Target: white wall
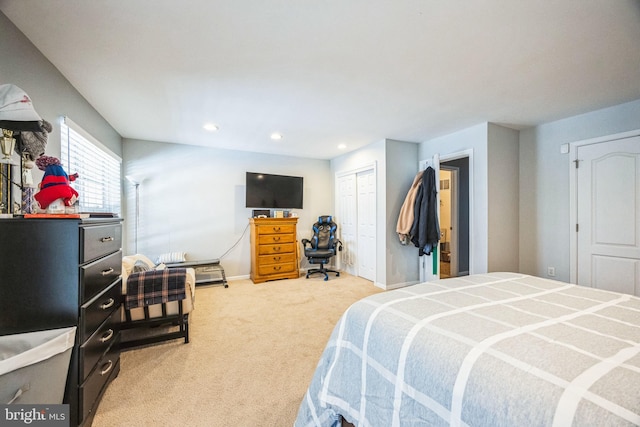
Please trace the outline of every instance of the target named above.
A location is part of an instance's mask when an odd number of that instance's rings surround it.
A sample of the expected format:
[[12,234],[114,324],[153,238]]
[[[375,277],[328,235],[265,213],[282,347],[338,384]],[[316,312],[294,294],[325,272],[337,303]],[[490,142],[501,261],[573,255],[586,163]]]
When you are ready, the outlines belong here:
[[549,266],[555,267],[557,280],[570,281],[570,236],[571,224],[569,224],[569,154],[560,154],[560,146],[566,143],[640,129],[640,99],[615,106],[552,122],[520,132],[520,210],[519,264],[521,272],[545,277]]
[[[231,249],[221,262],[228,277],[244,277],[250,274],[250,249],[248,225],[252,210],[245,207],[245,175],[246,171],[298,176],[304,177],[304,192],[303,209],[292,210],[299,215],[298,228],[298,240],[311,236],[311,227],[320,215],[333,213],[333,177],[328,160],[317,160],[175,144],[125,139],[123,143],[124,151],[124,173],[140,183],[140,228],[138,232],[138,251],[154,258],[164,252],[185,251],[189,260],[218,258]],[[133,185],[125,183],[125,195],[129,208],[127,214],[128,237],[124,253],[132,253],[135,193]],[[306,259],[302,258],[302,267],[307,268]]]

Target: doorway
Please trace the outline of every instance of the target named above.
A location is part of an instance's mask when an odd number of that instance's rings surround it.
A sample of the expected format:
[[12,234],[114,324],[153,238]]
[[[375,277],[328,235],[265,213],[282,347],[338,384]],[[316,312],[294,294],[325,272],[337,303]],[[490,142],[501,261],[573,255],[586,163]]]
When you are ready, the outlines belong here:
[[640,135],[636,133],[608,137],[608,138],[574,144],[573,153],[571,200],[576,202],[572,208],[572,219],[575,223],[574,238],[572,242],[572,282],[580,285],[640,296],[640,228],[638,220],[640,216]]
[[464,276],[469,274],[469,172],[469,157],[464,157],[458,159],[440,162],[439,190],[440,208],[440,229],[441,233],[440,250],[440,278]]
[[454,194],[457,183],[455,181],[455,176],[458,170],[447,169],[441,165],[439,183],[440,207],[440,278],[457,277],[457,269],[454,261],[457,261],[457,256],[451,256],[452,252],[455,254],[457,245],[455,243],[458,238],[454,238],[453,233],[457,231],[457,211],[456,198]]

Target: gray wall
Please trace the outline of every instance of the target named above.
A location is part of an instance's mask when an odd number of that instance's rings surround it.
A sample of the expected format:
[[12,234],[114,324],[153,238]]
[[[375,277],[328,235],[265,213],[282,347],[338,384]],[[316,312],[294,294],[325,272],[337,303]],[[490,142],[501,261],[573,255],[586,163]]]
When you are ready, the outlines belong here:
[[469,269],[470,274],[486,272],[488,268],[488,166],[488,149],[487,145],[488,131],[488,123],[484,123],[441,137],[420,143],[419,149],[419,159],[424,160],[431,159],[437,152],[441,157],[465,151],[472,150],[472,156],[470,160],[471,187],[470,226],[470,262]]
[[[248,276],[250,268],[249,233],[243,235],[251,210],[244,207],[244,172],[250,170],[271,173],[305,176],[304,210],[299,210],[298,237],[309,237],[311,227],[317,216],[333,210],[333,176],[330,171],[329,161],[312,160],[161,143],[127,140],[123,150],[123,139],[110,125],[4,15],[0,12],[0,83],[13,83],[28,93],[41,117],[52,123],[54,128],[49,137],[46,154],[60,157],[60,117],[66,115],[123,159],[123,174],[143,181],[140,187],[140,224],[138,250],[154,257],[163,252],[186,251],[190,259],[219,257],[228,249],[237,244],[223,260],[228,276]],[[132,184],[123,180],[123,215],[125,222],[125,253],[133,253],[135,205],[135,192]],[[36,171],[35,180],[41,180],[40,171]]]
[[412,246],[402,246],[395,232],[399,213],[406,194],[418,169],[418,143],[393,140],[387,139],[367,146],[332,160],[331,165],[334,174],[342,174],[346,172],[357,170],[372,164],[376,165],[377,192],[376,205],[376,258],[375,262],[376,270],[375,285],[384,289],[390,289],[416,283],[418,279],[418,259],[417,250]]
[[[49,137],[46,154],[56,157],[60,157],[60,130],[59,121],[62,116],[67,116],[101,142],[118,156],[122,156],[122,148],[121,137],[111,126],[64,77],[7,18],[4,14],[0,13],[0,84],[13,84],[24,90],[31,98],[35,109],[42,118],[52,123],[53,130]],[[41,177],[40,171],[36,171],[35,179],[39,181]]]
[[415,283],[419,280],[418,265],[418,249],[411,245],[406,246],[401,245],[396,230],[399,213],[408,191],[418,170],[418,143],[386,140],[386,205],[385,209],[386,245],[385,257],[386,267],[386,279],[385,284],[387,289],[403,286]]
[[640,129],[640,100],[631,102],[548,123],[537,127],[521,131],[519,140],[520,150],[520,201],[519,205],[520,231],[519,244],[520,248],[519,263],[521,272],[545,277],[549,266],[555,267],[557,280],[570,281],[570,248],[569,175],[570,167],[569,154],[560,154],[560,148],[562,144],[639,129]]
[[420,146],[420,158],[426,160],[439,153],[441,160],[457,153],[472,150],[470,161],[470,173],[472,178],[471,198],[470,274],[492,271],[516,271],[518,267],[518,190],[518,132],[492,123],[485,123],[439,138],[424,142]]
[[[495,208],[513,210],[517,204],[518,228],[495,242],[509,241],[505,249],[518,256],[518,269],[523,272],[543,276],[548,266],[556,267],[557,279],[569,281],[569,174],[568,155],[560,153],[560,146],[566,143],[640,128],[640,100],[552,122],[519,132],[518,199],[505,197],[514,192],[509,183],[501,183],[496,187],[489,187],[488,158],[500,153],[504,147],[488,145],[489,134],[497,129],[485,123],[419,144],[417,158],[401,159],[412,155],[410,147],[382,141],[328,162],[260,155],[128,140],[124,153],[120,135],[110,125],[4,15],[0,12],[0,83],[13,83],[29,93],[39,114],[54,125],[46,153],[53,156],[60,156],[60,138],[59,117],[66,115],[118,155],[125,158],[125,173],[134,174],[140,166],[146,171],[154,171],[153,177],[140,188],[143,201],[151,194],[158,198],[144,205],[152,223],[144,223],[151,233],[144,244],[154,253],[173,249],[191,252],[194,257],[216,257],[240,239],[240,243],[227,257],[231,275],[248,275],[248,237],[241,238],[249,213],[243,204],[244,171],[251,169],[267,172],[305,176],[305,208],[300,212],[299,235],[305,237],[304,230],[309,229],[315,217],[334,207],[333,179],[336,172],[354,169],[373,161],[377,166],[379,194],[377,212],[378,216],[377,279],[386,285],[413,281],[413,253],[403,253],[410,248],[397,249],[393,245],[394,218],[401,195],[396,192],[410,185],[409,178],[417,169],[417,160],[430,158],[436,152],[444,155],[470,149],[474,150],[470,168],[473,173],[471,219],[473,226],[470,271],[480,272],[489,270],[489,231],[500,234],[500,223],[489,219],[490,190],[504,200],[494,200]],[[129,203],[128,219],[132,214],[132,186],[125,185],[125,204]],[[184,242],[203,237],[202,242],[193,247]],[[495,266],[500,268],[512,262],[500,260]],[[507,146],[507,157],[513,158],[513,147]],[[518,239],[518,247],[513,250],[511,239]],[[198,165],[199,155],[209,164]],[[501,172],[502,176],[514,173],[507,168]],[[510,220],[506,229],[514,229]],[[504,142],[513,136],[506,133]],[[158,184],[167,185],[165,191]]]
[[[328,160],[317,160],[166,143],[124,139],[124,174],[139,182],[140,227],[138,231],[138,251],[153,259],[162,253],[179,251],[187,253],[187,259],[194,260],[221,258],[227,277],[247,277],[250,272],[250,241],[248,227],[252,209],[245,207],[245,175],[246,171],[298,176],[304,177],[304,192],[303,209],[291,210],[299,215],[298,226],[298,240],[312,236],[311,227],[320,215],[333,213],[333,177]],[[125,253],[134,253],[135,187],[130,183],[125,183],[125,198],[129,207],[126,218],[127,234]],[[309,267],[303,256],[302,268]]]
[[488,271],[516,271],[519,267],[519,215],[519,162],[518,131],[490,123],[488,127],[488,153],[487,157],[488,185]]

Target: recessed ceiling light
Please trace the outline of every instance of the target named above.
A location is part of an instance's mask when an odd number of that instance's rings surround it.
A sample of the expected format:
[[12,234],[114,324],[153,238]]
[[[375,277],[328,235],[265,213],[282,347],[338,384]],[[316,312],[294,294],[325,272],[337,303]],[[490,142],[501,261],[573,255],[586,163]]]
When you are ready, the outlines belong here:
[[207,123],[203,125],[203,128],[208,131],[213,132],[217,131],[219,129],[218,126],[212,123]]
[[270,137],[271,137],[272,140],[279,140],[283,138],[283,136],[281,134],[277,133],[272,133]]
[[347,148],[347,145],[345,144],[339,144],[338,147],[338,149],[343,150]]

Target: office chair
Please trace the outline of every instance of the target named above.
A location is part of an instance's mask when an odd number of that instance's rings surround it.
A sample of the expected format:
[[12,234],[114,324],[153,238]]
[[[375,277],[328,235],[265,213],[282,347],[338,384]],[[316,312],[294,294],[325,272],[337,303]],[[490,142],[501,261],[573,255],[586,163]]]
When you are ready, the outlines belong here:
[[317,222],[313,226],[314,236],[310,239],[302,239],[304,254],[307,258],[310,264],[320,264],[320,268],[307,270],[306,278],[308,279],[311,274],[320,273],[325,275],[324,281],[328,281],[328,272],[332,272],[336,273],[336,278],[340,275],[339,271],[325,268],[325,264],[329,262],[332,257],[336,255],[337,251],[342,251],[342,243],[336,236],[337,225],[333,221],[329,214],[324,216],[320,216]]

